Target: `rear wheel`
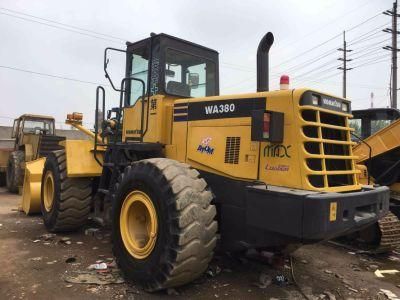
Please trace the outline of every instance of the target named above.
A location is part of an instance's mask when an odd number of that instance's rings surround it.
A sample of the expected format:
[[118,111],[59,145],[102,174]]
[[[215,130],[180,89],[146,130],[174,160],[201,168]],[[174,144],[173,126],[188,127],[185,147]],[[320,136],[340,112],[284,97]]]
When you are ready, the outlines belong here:
[[0,187],[6,186],[6,172],[0,172]]
[[24,151],[19,150],[11,152],[8,160],[6,174],[6,181],[8,190],[15,193],[18,192],[18,186],[22,186],[24,178],[24,171],[23,164],[25,160],[25,156]]
[[53,232],[72,231],[77,229],[86,223],[90,211],[91,199],[91,179],[85,178],[68,178],[66,170],[66,158],[64,149],[53,152],[47,157],[42,176],[41,199],[41,209],[45,226],[49,231]]
[[120,268],[128,278],[136,281],[149,291],[154,291],[185,284],[199,277],[207,268],[212,257],[216,242],[217,223],[214,219],[216,214],[215,206],[211,204],[212,196],[205,181],[199,177],[199,173],[187,165],[169,159],[158,158],[139,161],[126,168],[117,183],[113,211],[113,250]]

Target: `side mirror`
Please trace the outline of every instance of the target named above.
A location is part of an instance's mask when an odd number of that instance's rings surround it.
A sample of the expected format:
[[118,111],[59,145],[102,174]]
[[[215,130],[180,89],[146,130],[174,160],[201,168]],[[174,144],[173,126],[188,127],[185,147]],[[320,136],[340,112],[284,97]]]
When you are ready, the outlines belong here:
[[175,72],[172,70],[166,69],[165,72],[166,77],[175,77]]
[[199,74],[197,73],[189,73],[188,81],[188,85],[193,89],[197,89],[199,84]]
[[271,111],[263,110],[253,110],[251,118],[251,141],[267,141],[273,143],[282,143],[284,134],[284,114],[280,112]]

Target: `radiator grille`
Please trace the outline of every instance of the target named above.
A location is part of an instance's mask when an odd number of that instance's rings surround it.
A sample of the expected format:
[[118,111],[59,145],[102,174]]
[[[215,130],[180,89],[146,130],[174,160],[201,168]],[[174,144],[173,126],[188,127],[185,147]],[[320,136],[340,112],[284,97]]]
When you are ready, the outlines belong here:
[[355,185],[357,181],[354,160],[355,158],[352,153],[352,148],[353,142],[351,142],[350,135],[351,128],[348,127],[348,116],[339,113],[323,111],[317,108],[304,107],[301,112],[303,121],[302,132],[304,139],[303,143],[306,154],[307,175],[309,183],[316,188],[337,188],[351,185]]
[[239,162],[240,142],[240,137],[227,137],[226,140],[225,160],[225,163],[230,164],[238,164]]

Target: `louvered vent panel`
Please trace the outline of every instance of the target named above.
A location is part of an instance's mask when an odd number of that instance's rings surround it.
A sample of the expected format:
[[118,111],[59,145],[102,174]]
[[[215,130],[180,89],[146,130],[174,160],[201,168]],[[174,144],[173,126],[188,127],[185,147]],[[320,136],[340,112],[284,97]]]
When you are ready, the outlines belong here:
[[240,137],[227,137],[226,140],[225,160],[225,163],[230,164],[238,164],[239,162],[240,142]]

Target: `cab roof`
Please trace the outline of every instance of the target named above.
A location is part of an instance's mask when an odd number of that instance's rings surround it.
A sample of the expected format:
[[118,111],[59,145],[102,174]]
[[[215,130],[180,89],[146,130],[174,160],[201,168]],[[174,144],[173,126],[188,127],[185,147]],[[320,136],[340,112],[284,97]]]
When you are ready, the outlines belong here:
[[55,119],[51,116],[42,115],[30,114],[25,114],[21,115],[18,119],[27,118],[38,119],[42,119],[53,120]]
[[127,46],[137,44],[147,40],[151,38],[152,37],[158,37],[171,39],[183,43],[200,48],[204,50],[213,52],[217,54],[220,54],[216,50],[203,46],[199,44],[194,43],[187,40],[182,39],[174,36],[163,33],[156,34],[152,33],[150,37],[134,42],[126,42],[126,44]]

